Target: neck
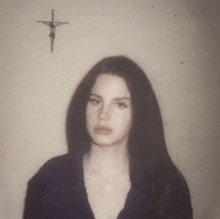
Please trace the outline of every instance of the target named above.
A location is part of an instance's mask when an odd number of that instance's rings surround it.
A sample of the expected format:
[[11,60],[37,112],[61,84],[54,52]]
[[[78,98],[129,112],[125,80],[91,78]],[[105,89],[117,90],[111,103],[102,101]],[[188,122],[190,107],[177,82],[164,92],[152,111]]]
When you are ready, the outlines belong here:
[[127,150],[127,145],[107,146],[99,146],[92,143],[91,146],[91,150],[85,155],[84,160],[85,168],[104,177],[106,176],[107,177],[111,175],[115,175],[119,173],[128,173],[129,171],[129,162]]

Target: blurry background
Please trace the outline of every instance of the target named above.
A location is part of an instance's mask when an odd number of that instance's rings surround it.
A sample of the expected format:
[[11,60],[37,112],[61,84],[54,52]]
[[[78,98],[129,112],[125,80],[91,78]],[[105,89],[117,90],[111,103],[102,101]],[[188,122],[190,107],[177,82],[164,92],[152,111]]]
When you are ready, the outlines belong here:
[[[168,149],[174,161],[181,170],[185,177],[191,191],[195,219],[215,219],[220,218],[220,161],[219,157],[220,153],[219,145],[220,139],[219,129],[220,93],[220,2],[216,0],[76,0],[37,0],[0,0],[0,45],[1,49],[0,66],[0,152],[1,180],[0,219],[17,219],[22,218],[22,214],[27,182],[44,162],[54,156],[66,153],[67,149],[65,137],[65,117],[68,103],[76,86],[90,67],[102,58],[111,55],[126,55],[138,63],[148,75],[156,92],[162,112]],[[51,21],[51,9],[55,9],[55,21],[67,21],[70,25],[63,25],[56,28],[56,36],[53,53],[50,52],[50,28],[43,24],[36,23],[37,20]]]

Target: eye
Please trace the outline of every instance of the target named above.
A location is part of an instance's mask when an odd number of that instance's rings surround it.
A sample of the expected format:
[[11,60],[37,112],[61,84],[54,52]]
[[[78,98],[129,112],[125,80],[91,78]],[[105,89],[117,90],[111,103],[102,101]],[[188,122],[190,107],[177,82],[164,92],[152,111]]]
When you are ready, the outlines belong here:
[[119,108],[123,109],[124,108],[128,108],[129,107],[128,104],[127,104],[124,102],[116,102],[116,106]]
[[89,100],[89,102],[93,105],[98,105],[101,101],[98,99],[90,97]]

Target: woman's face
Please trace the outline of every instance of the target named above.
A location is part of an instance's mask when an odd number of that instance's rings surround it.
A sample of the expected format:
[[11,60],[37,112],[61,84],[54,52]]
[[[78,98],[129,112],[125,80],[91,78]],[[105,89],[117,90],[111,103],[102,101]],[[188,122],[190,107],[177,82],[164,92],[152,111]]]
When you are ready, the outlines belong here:
[[132,114],[131,97],[124,79],[120,77],[115,75],[106,74],[102,74],[97,77],[95,84],[92,89],[86,109],[86,120],[87,130],[93,142],[98,145],[105,146],[117,145],[120,144],[127,143],[129,132],[131,127],[132,119]]

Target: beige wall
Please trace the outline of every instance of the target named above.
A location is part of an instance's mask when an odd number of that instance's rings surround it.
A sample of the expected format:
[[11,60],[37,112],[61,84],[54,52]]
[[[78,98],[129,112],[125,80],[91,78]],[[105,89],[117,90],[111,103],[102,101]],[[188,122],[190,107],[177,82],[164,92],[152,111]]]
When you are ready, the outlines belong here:
[[[0,100],[1,186],[1,199],[0,217],[4,219],[16,219],[21,218],[22,213],[27,181],[48,158],[67,152],[64,127],[67,104],[77,84],[91,65],[103,57],[110,55],[124,54],[138,62],[147,73],[156,91],[162,111],[168,148],[173,159],[185,176],[191,190],[195,219],[215,219],[220,218],[220,198],[219,147],[220,137],[219,133],[220,87],[220,52],[219,44],[220,32],[219,5],[218,0],[92,0],[43,0],[39,1],[29,0],[1,0],[0,5],[1,46],[0,69]],[[62,21],[67,21],[71,24],[61,26],[56,29],[56,35],[54,53],[50,54],[49,29],[46,25],[36,23],[37,20],[49,20],[51,8],[55,9],[55,19]]]

